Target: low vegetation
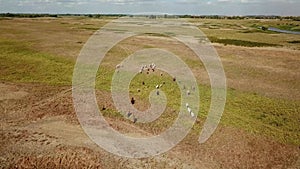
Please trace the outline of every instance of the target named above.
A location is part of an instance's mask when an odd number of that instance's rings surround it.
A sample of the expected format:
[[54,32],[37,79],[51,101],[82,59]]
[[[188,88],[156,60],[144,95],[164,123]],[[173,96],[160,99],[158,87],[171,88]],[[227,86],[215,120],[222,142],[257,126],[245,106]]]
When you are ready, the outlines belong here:
[[287,41],[289,42],[287,43],[296,44],[300,43],[300,40],[295,40],[293,41]]
[[[249,132],[262,135],[273,138],[283,143],[295,144],[296,145],[300,144],[299,140],[300,134],[300,128],[297,124],[300,119],[298,115],[300,108],[298,101],[290,101],[279,99],[269,98],[255,93],[243,92],[232,89],[228,89],[227,101],[225,110],[220,124],[232,126],[245,130]],[[166,86],[161,89],[166,93],[168,100],[168,107],[172,109],[167,112],[156,121],[150,124],[139,124],[141,128],[151,132],[152,130],[162,131],[171,126],[175,119],[174,119],[179,111],[180,98],[175,95],[181,93],[177,87],[176,83],[172,82],[172,78],[165,78]],[[155,89],[155,85],[162,81],[158,75],[143,76],[146,86],[141,85],[141,74],[132,81],[130,90],[131,96],[136,98],[141,102],[147,103],[150,92]],[[205,120],[210,104],[210,88],[205,85],[199,85],[200,93],[200,101],[201,109],[198,115],[203,120]],[[121,115],[113,110],[106,110],[106,117],[113,117],[122,119]],[[100,76],[101,79],[110,79],[105,74],[101,73],[102,77]],[[203,127],[197,124],[194,128],[198,131]],[[136,91],[141,88],[140,92]],[[108,82],[104,84],[111,84]],[[107,112],[111,112],[108,115]]]
[[256,42],[248,41],[233,39],[221,39],[214,37],[209,37],[209,40],[213,43],[220,43],[226,45],[245,46],[243,47],[274,47],[279,46],[279,45],[267,43]]
[[53,85],[71,85],[73,67],[74,63],[69,60],[65,58],[54,56],[50,54],[38,52],[33,50],[29,48],[29,44],[21,42],[9,40],[0,40],[0,80],[5,81],[23,82],[36,83],[41,83]]

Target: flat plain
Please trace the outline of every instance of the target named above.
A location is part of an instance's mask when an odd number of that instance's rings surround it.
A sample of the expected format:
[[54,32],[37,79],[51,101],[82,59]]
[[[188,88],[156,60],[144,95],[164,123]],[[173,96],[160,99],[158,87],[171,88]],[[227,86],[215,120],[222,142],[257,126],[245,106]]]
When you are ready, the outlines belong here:
[[132,81],[129,90],[132,97],[136,98],[135,108],[145,110],[149,107],[148,96],[157,84],[164,82],[168,87],[161,89],[166,93],[168,100],[167,109],[159,119],[150,124],[134,123],[125,119],[115,109],[110,91],[111,79],[117,65],[130,54],[145,48],[161,48],[171,51],[181,57],[191,69],[199,84],[201,106],[196,123],[187,137],[169,152],[154,157],[141,159],[131,159],[115,156],[98,147],[83,131],[77,119],[72,98],[72,75],[76,60],[84,44],[95,31],[116,18],[108,17],[99,19],[84,17],[61,17],[57,18],[0,18],[0,122],[1,126],[0,137],[0,168],[189,168],[300,168],[300,52],[299,35],[286,34],[260,30],[259,27],[268,26],[297,31],[300,27],[300,21],[280,20],[262,20],[246,19],[242,20],[188,19],[188,21],[196,25],[209,38],[220,57],[226,74],[228,87],[226,106],[219,127],[209,140],[203,144],[198,144],[198,137],[205,121],[210,104],[210,81],[204,66],[191,50],[181,43],[169,37],[145,34],[129,38],[119,43],[108,52],[97,72],[96,91],[99,108],[104,108],[103,115],[112,127],[122,133],[143,136],[156,135],[169,128],[176,118],[180,102],[179,88],[169,75],[160,76],[160,71],[148,74],[139,74]]

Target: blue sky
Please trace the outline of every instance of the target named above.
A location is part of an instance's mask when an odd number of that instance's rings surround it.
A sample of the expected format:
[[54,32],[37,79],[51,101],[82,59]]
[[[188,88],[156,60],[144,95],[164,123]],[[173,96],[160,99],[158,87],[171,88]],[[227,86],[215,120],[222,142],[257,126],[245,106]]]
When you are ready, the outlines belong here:
[[157,13],[180,14],[200,14],[216,15],[214,14],[223,15],[261,15],[259,14],[268,15],[293,15],[300,16],[300,0],[0,0],[0,13],[4,13],[8,12],[13,13],[124,13],[128,14],[141,13]]

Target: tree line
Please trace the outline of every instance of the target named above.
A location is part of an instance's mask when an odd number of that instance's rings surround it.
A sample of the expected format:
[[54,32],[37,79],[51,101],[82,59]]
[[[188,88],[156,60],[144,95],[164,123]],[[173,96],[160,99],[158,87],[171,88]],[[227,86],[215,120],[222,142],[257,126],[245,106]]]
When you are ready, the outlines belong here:
[[[284,16],[258,15],[238,16],[232,16],[214,15],[176,15],[176,17],[181,18],[190,18],[209,19],[241,19],[239,20],[246,19],[281,19],[279,20],[285,19],[297,21],[300,21],[300,16]],[[116,17],[129,16],[125,14],[44,14],[24,13],[0,13],[0,17],[13,17],[28,18],[47,17],[56,17],[73,16],[77,16],[93,18],[110,17]],[[164,15],[164,17],[169,17],[165,15]],[[172,15],[168,16],[171,17],[171,16]]]
[[126,16],[128,15],[120,14],[45,14],[23,13],[0,13],[0,17],[11,17],[26,18],[30,18],[47,17],[58,17],[75,16],[87,17],[94,18],[99,18],[103,16],[104,17],[119,17]]

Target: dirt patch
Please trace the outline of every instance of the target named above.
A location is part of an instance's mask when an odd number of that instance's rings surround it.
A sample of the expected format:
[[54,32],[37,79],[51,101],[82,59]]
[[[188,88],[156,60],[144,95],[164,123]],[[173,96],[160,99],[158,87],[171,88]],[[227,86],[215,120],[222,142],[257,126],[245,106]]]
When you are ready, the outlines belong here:
[[[216,162],[220,168],[286,168],[294,165],[300,157],[300,153],[299,149],[295,146],[280,144],[271,140],[267,138],[255,136],[251,134],[245,133],[244,131],[235,129],[230,127],[219,127],[217,131],[213,135],[207,142],[201,145],[195,146],[196,140],[195,138],[191,138],[191,140],[184,142],[182,147],[176,147],[185,153],[187,158],[189,154],[193,154],[197,157],[202,157],[205,159],[211,160]],[[189,159],[195,163],[197,163],[197,160]],[[192,140],[194,140],[194,144],[191,144]]]
[[97,153],[93,152],[93,150],[86,148],[78,148],[62,147],[54,150],[49,154],[39,155],[33,154],[29,154],[25,156],[19,157],[15,157],[7,160],[8,165],[3,166],[1,167],[10,168],[95,168],[100,169],[105,167],[102,163],[103,157],[102,157]]
[[28,92],[24,91],[23,91],[19,89],[15,86],[13,85],[9,85],[2,83],[0,83],[0,93],[1,93],[0,97],[0,101],[5,100],[10,100],[12,99],[17,100],[21,99],[27,95],[28,95]]
[[[259,93],[271,97],[295,100],[300,100],[299,90],[300,82],[299,68],[300,60],[299,56],[300,52],[296,50],[273,48],[252,48],[228,46],[221,46],[217,45],[216,48],[222,60],[227,78],[228,87],[243,91]],[[204,82],[208,82],[204,75]],[[202,73],[204,70],[200,70]]]

